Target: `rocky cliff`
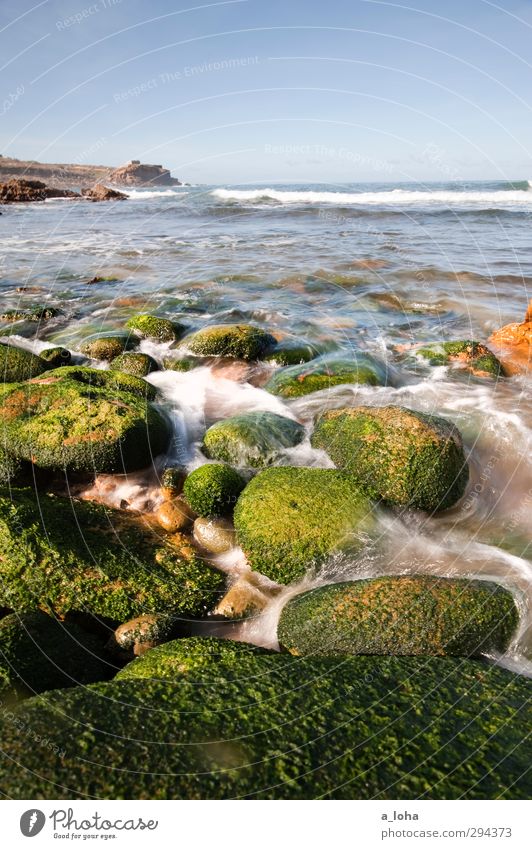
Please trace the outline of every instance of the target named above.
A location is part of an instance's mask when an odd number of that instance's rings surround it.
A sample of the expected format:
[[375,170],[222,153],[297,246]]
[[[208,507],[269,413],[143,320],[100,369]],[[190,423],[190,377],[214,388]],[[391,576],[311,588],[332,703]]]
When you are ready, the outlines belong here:
[[42,163],[35,161],[26,161],[0,156],[0,183],[9,182],[12,178],[43,181],[49,188],[64,189],[78,189],[93,186],[98,183],[133,186],[159,186],[180,185],[179,181],[171,176],[170,171],[158,165],[146,165],[136,161],[115,169],[109,166],[95,165],[62,164]]

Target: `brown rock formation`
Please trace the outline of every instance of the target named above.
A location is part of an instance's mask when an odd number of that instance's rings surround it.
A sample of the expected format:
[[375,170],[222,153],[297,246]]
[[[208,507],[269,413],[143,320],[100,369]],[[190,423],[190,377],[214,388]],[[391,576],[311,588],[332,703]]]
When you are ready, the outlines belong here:
[[0,185],[0,203],[4,204],[22,202],[42,202],[49,198],[80,198],[75,192],[67,190],[48,187],[45,183],[36,180],[16,179],[12,179],[7,182]]
[[143,164],[136,160],[135,160],[111,172],[109,179],[114,185],[134,186],[141,187],[182,185],[179,181],[171,176],[170,170],[164,168],[160,165],[153,165]]
[[94,187],[81,189],[81,196],[94,202],[98,201],[121,200],[127,199],[127,195],[123,193],[107,187],[102,184],[98,183]]
[[489,340],[497,355],[508,373],[514,374],[527,372],[532,363],[532,299],[528,306],[524,321],[520,323],[511,323],[494,332]]

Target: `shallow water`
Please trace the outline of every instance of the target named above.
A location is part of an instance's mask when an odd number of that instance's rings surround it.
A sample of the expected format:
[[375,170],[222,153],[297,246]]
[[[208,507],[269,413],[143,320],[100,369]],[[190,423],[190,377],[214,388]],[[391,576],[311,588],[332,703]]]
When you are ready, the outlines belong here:
[[[164,407],[175,427],[169,455],[193,468],[205,460],[198,449],[204,429],[218,419],[247,410],[269,410],[291,416],[308,425],[319,410],[350,404],[399,404],[445,416],[456,423],[464,436],[472,474],[466,495],[457,506],[431,519],[412,512],[399,516],[382,512],[376,543],[356,557],[335,559],[303,584],[382,574],[420,572],[432,574],[492,577],[514,589],[522,614],[520,632],[502,664],[530,673],[532,656],[531,596],[532,474],[531,462],[532,404],[528,380],[516,377],[495,382],[476,378],[456,368],[430,368],[403,348],[414,342],[467,338],[485,340],[496,327],[523,317],[532,283],[532,192],[526,182],[386,186],[382,185],[193,187],[131,191],[129,202],[112,204],[54,202],[3,208],[0,277],[3,309],[45,302],[61,307],[65,315],[41,325],[0,325],[0,333],[16,334],[15,342],[38,348],[59,342],[76,351],[85,335],[121,327],[131,314],[154,310],[196,328],[210,322],[248,320],[325,349],[351,354],[367,350],[388,364],[389,384],[381,388],[346,386],[285,403],[262,390],[260,377],[244,369],[202,367],[188,373],[156,372],[148,379],[161,390]],[[118,481],[98,479],[92,494],[118,506],[127,502],[130,509],[150,509],[157,505],[157,488],[142,474]],[[267,645],[275,645],[275,621],[286,592],[259,618],[231,627],[235,635]],[[329,459],[306,441],[282,458],[288,464],[330,466]],[[144,341],[141,348],[160,360],[169,347]],[[95,275],[116,279],[87,285]],[[224,565],[238,573],[238,556]]]

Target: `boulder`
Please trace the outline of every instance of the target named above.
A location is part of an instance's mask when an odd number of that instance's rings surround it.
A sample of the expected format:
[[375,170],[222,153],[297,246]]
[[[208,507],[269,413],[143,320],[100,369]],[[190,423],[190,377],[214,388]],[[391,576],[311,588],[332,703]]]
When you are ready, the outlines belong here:
[[390,504],[413,507],[432,512],[450,507],[463,495],[468,479],[468,469],[460,433],[456,427],[446,419],[395,406],[345,408],[324,413],[318,421],[311,439],[313,447],[325,450],[338,468],[350,473],[361,488],[372,498],[380,498]]
[[41,606],[51,607],[60,617],[71,611],[82,610],[95,616],[107,617],[118,624],[147,612],[170,613],[176,616],[201,616],[213,608],[223,593],[225,576],[202,562],[192,554],[186,558],[169,539],[161,539],[138,520],[121,511],[110,510],[98,504],[42,494],[37,498],[31,490],[18,489],[0,493],[0,604],[20,613]]
[[123,200],[128,199],[128,195],[110,188],[100,183],[98,183],[92,187],[81,189],[81,196],[94,202]]
[[67,379],[98,388],[106,389],[110,392],[126,392],[151,401],[155,400],[157,393],[156,388],[141,378],[118,371],[97,369],[86,366],[70,366],[57,368],[47,374],[45,378],[62,379]]
[[279,366],[292,366],[302,364],[314,359],[319,356],[319,352],[311,344],[298,344],[285,342],[281,342],[276,347],[273,352],[264,357],[265,360]]
[[171,500],[182,493],[184,484],[187,475],[185,467],[180,466],[166,467],[160,476],[160,482],[162,494],[165,500]]
[[234,517],[238,543],[243,549],[252,567],[273,580],[285,584],[301,578],[313,567],[319,566],[333,553],[344,550],[359,550],[367,541],[367,535],[374,525],[370,503],[357,486],[352,476],[336,470],[283,467],[268,469],[258,474],[247,486],[237,502]]
[[231,522],[224,518],[213,519],[198,517],[194,523],[194,538],[201,547],[210,553],[215,554],[220,554],[228,551],[236,545],[236,536],[234,527]]
[[167,532],[172,534],[186,529],[190,527],[194,521],[195,515],[185,500],[181,496],[174,499],[163,502],[158,508],[155,515],[160,526]]
[[327,357],[312,361],[309,365],[305,364],[283,369],[273,375],[265,385],[265,389],[275,395],[287,398],[299,397],[315,392],[333,388],[334,386],[346,384],[364,384],[373,386],[382,385],[386,382],[386,372],[382,365],[367,354],[358,354],[354,360]]
[[154,457],[165,449],[170,437],[169,423],[147,400],[147,391],[142,398],[139,388],[130,392],[130,382],[136,381],[149,387],[140,379],[125,374],[122,381],[119,373],[72,367],[66,367],[48,372],[44,379],[4,386],[0,393],[0,433],[4,449],[15,459],[30,461],[38,468],[67,472],[98,473],[114,473],[135,470],[149,465]]
[[295,446],[303,440],[305,431],[303,426],[292,419],[270,412],[257,411],[238,415],[218,422],[209,428],[205,434],[202,449],[206,457],[227,462],[242,467],[260,468],[271,464],[278,460],[284,450]]
[[379,578],[345,582],[317,588],[290,599],[282,611],[278,628],[279,643],[292,654],[319,656],[359,654],[370,655],[387,655],[476,656],[505,651],[518,624],[519,614],[511,593],[499,585],[488,581],[443,578],[424,576],[388,576]]
[[441,342],[423,346],[415,349],[415,354],[429,361],[430,365],[445,365],[449,363],[457,363],[476,376],[481,377],[499,377],[504,376],[504,370],[499,360],[484,344],[471,340],[462,340],[450,342]]
[[[58,799],[309,799],[320,798],[389,800],[402,799],[529,799],[529,752],[523,743],[530,729],[527,708],[531,682],[512,672],[472,660],[382,657],[312,658],[297,659],[235,643],[197,638],[177,641],[151,650],[131,664],[112,682],[48,693],[45,699],[29,699],[18,708],[16,721],[6,712],[0,713],[0,781],[4,795],[17,799],[50,799],[50,787]],[[49,740],[51,745],[28,745],[28,738]]]
[[128,337],[116,335],[102,336],[100,335],[96,337],[90,337],[80,345],[80,351],[86,356],[93,359],[104,360],[112,360],[118,357],[126,348],[128,344]]
[[530,300],[527,312],[524,321],[520,323],[512,323],[504,326],[493,333],[489,340],[490,344],[494,347],[508,374],[526,373],[530,367],[532,356],[532,300]]
[[238,497],[245,486],[245,481],[234,469],[221,463],[214,463],[201,466],[189,474],[184,483],[183,492],[188,503],[195,513],[204,517],[216,517],[232,513]]
[[69,190],[53,188],[48,187],[45,183],[37,180],[29,180],[18,178],[14,178],[4,183],[0,184],[0,204],[24,202],[41,202],[51,198],[68,198],[79,199],[80,196],[75,192]]
[[63,366],[68,366],[71,362],[71,352],[65,348],[57,346],[46,349],[40,352],[41,359],[45,361],[50,369],[54,369]]
[[37,322],[44,322],[61,315],[61,311],[57,308],[46,306],[38,305],[31,308],[21,310],[17,309],[8,310],[0,315],[0,321],[7,322],[16,322],[20,321]]
[[155,359],[147,354],[136,352],[124,352],[113,359],[110,364],[110,369],[139,377],[144,377],[154,371],[158,370],[158,365]]
[[210,356],[231,357],[246,360],[253,360],[261,358],[271,348],[276,344],[275,337],[255,326],[244,324],[235,324],[233,325],[212,325],[204,328],[186,337],[183,341],[183,346],[196,355],[205,357]]
[[169,639],[177,618],[169,614],[154,613],[156,614],[145,614],[123,623],[115,630],[109,647],[114,651],[117,647],[124,650],[132,650],[134,655],[138,656]]
[[3,384],[15,383],[36,377],[41,374],[49,368],[49,364],[42,358],[24,349],[7,344],[0,344],[0,378]]
[[172,342],[177,340],[181,336],[185,329],[183,325],[164,318],[146,314],[142,314],[133,317],[127,322],[126,327],[142,338],[152,339],[159,342]]
[[109,658],[105,658],[100,641],[93,635],[89,634],[73,623],[62,622],[40,610],[26,613],[9,615],[0,620],[0,698],[10,700],[57,688],[86,684],[104,680],[113,676],[116,670]]

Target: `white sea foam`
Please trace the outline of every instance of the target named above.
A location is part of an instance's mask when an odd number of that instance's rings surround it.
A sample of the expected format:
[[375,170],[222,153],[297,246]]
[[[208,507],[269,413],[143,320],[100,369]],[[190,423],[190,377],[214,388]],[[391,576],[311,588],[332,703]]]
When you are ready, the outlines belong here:
[[223,200],[247,202],[268,201],[276,201],[282,204],[330,204],[339,206],[348,205],[405,205],[418,204],[462,206],[467,205],[486,207],[495,207],[521,205],[532,205],[532,191],[522,190],[474,191],[414,191],[399,189],[388,191],[365,192],[317,191],[288,191],[269,188],[248,190],[226,189],[215,189],[211,195]]
[[143,189],[134,189],[125,191],[125,193],[129,199],[140,200],[155,198],[163,198],[168,197],[175,198],[179,198],[189,194],[189,192],[180,190],[177,188],[172,189],[151,190]]

